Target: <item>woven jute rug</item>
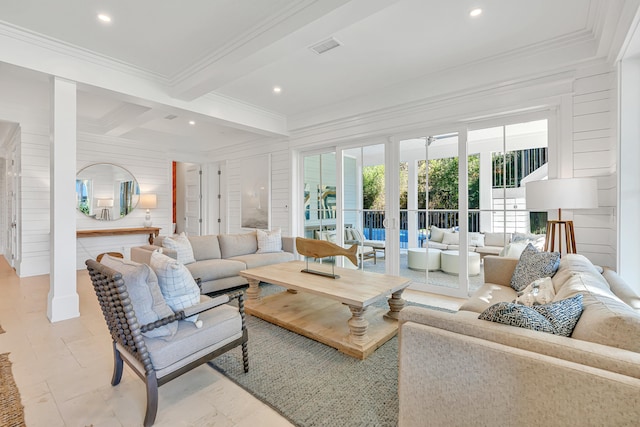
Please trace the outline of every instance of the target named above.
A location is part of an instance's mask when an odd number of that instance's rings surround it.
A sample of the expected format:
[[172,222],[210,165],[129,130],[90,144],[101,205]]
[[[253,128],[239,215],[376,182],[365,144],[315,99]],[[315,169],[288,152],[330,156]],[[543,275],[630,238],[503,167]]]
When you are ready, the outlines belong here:
[[11,369],[11,363],[9,359],[9,353],[0,354],[0,426],[17,427],[26,426],[24,418],[24,409],[21,403],[20,394],[13,377]]
[[[397,378],[398,374],[398,346],[397,337],[393,338],[364,360],[355,359],[327,346],[252,316],[247,316],[250,371],[244,374],[240,348],[232,350],[211,361],[210,365],[278,412],[298,427],[355,427],[360,426],[393,427],[397,426],[398,408]],[[272,289],[263,288],[263,295],[272,293]]]

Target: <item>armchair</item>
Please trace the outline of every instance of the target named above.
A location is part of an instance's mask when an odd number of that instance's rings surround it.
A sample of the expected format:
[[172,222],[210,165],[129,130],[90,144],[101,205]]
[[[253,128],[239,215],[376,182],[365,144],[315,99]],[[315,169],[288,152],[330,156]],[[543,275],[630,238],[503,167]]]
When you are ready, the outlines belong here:
[[[238,292],[213,298],[202,295],[200,304],[163,317],[144,325],[140,325],[133,306],[150,310],[156,309],[159,303],[157,295],[145,305],[136,300],[141,291],[153,294],[146,281],[139,278],[153,273],[148,266],[130,262],[123,264],[122,273],[93,260],[87,260],[86,264],[99,302],[113,341],[114,366],[111,385],[118,385],[122,377],[124,361],[146,384],[147,404],[144,422],[145,427],[151,426],[155,421],[158,403],[158,387],[237,346],[242,345],[244,371],[248,373],[247,332],[245,321],[243,292]],[[200,328],[183,319],[197,314],[204,325]],[[232,299],[238,299],[238,308],[226,304]],[[141,309],[141,316],[149,314]],[[131,282],[126,284],[125,278]]]

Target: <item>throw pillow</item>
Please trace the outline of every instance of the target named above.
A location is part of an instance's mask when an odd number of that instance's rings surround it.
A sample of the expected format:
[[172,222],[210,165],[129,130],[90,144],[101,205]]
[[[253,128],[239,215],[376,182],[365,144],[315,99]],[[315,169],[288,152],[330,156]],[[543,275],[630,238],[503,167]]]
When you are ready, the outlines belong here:
[[514,302],[528,306],[541,305],[551,303],[555,295],[555,291],[550,277],[546,277],[544,278],[538,279],[530,284],[521,292],[519,292],[517,297]]
[[522,291],[531,283],[535,280],[540,278],[553,276],[558,268],[560,260],[560,254],[557,252],[539,252],[530,242],[523,251],[517,264],[511,279],[511,287],[518,292]]
[[[161,292],[169,306],[175,312],[179,311],[197,304],[200,302],[200,289],[187,268],[182,263],[156,251],[151,254],[150,264],[157,276]],[[202,324],[197,324],[197,315],[185,319],[195,323],[199,328]]]
[[482,320],[486,320],[495,322],[569,337],[576,325],[582,313],[582,295],[579,294],[574,297],[538,306],[529,307],[515,303],[503,302],[496,303],[485,310],[478,318]]
[[483,247],[485,246],[484,235],[480,233],[474,232],[468,233],[469,245],[470,246]]
[[541,314],[531,307],[509,302],[499,302],[489,307],[481,313],[478,319],[490,321],[523,328],[550,333],[554,333],[553,325]]
[[448,232],[444,231],[443,234],[442,243],[448,245],[458,245],[459,243],[459,233],[452,232]]
[[171,237],[165,237],[162,242],[162,246],[166,248],[175,250],[177,254],[177,259],[179,263],[185,264],[189,264],[195,262],[195,258],[194,256],[192,247],[187,237],[183,231],[180,235]]
[[441,229],[436,226],[432,225],[430,228],[430,236],[429,240],[435,242],[441,243],[443,239],[445,231],[444,229]]
[[[151,323],[163,318],[173,315],[174,313],[164,299],[158,284],[158,278],[152,269],[147,265],[105,255],[100,263],[121,273],[137,318],[138,322],[141,326],[147,324]],[[143,333],[144,336],[151,338],[171,338],[177,332],[178,324],[174,322]]]
[[257,240],[258,248],[257,253],[261,253],[282,252],[282,244],[281,231],[278,227],[277,229],[270,231],[257,230]]
[[554,334],[570,337],[582,313],[583,309],[582,301],[583,297],[582,294],[578,294],[573,297],[561,300],[547,304],[533,307],[538,312],[548,319],[553,326],[555,331]]

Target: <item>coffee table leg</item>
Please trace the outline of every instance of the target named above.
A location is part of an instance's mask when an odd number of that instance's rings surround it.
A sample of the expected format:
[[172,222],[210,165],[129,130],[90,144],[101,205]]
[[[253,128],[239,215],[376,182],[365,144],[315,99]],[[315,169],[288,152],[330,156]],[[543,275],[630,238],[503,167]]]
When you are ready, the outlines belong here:
[[358,307],[349,305],[349,308],[353,316],[348,320],[348,325],[350,329],[350,335],[349,337],[352,343],[360,345],[364,345],[371,340],[367,334],[369,323],[364,317],[364,313],[367,307]]
[[260,281],[255,279],[246,279],[249,283],[249,287],[246,292],[247,298],[247,302],[252,301],[257,301],[261,299],[260,295],[261,291],[259,285]]
[[390,309],[384,316],[384,317],[393,319],[397,320],[399,316],[399,312],[404,308],[405,304],[405,300],[401,298],[403,291],[403,289],[396,292],[392,293],[392,297],[388,301]]

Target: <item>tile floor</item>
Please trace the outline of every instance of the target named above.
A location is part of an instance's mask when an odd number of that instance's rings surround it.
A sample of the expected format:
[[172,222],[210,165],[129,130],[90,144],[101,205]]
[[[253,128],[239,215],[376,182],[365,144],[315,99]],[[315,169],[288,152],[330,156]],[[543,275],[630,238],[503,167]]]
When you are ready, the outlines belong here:
[[[10,352],[13,373],[24,405],[26,422],[29,427],[82,426],[142,426],[146,400],[144,384],[126,367],[121,383],[116,388],[110,385],[112,370],[112,354],[110,337],[86,271],[78,271],[77,288],[80,300],[80,317],[51,324],[47,318],[47,297],[49,289],[49,275],[19,279],[4,259],[0,255],[0,324],[7,333],[0,334],[0,353]],[[159,406],[155,426],[292,426],[286,419],[214,370],[204,365],[159,388]],[[413,291],[407,291],[404,298],[422,303],[456,310],[460,306],[461,300]]]

